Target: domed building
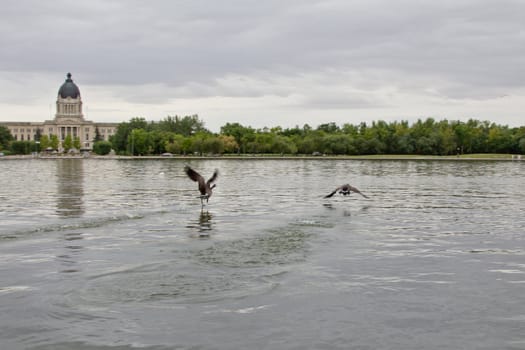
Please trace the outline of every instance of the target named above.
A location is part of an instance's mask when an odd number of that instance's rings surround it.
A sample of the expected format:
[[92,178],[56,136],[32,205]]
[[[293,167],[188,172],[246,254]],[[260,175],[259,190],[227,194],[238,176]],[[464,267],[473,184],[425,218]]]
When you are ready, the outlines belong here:
[[101,138],[108,140],[116,131],[119,123],[96,123],[84,119],[80,90],[73,80],[71,73],[68,73],[65,81],[59,88],[57,97],[55,118],[52,120],[47,120],[43,122],[1,122],[0,125],[4,125],[9,129],[15,140],[26,141],[32,141],[36,140],[43,135],[51,136],[56,135],[60,143],[59,150],[63,150],[63,142],[69,135],[73,141],[76,139],[80,142],[80,150],[90,150],[92,149],[97,130]]

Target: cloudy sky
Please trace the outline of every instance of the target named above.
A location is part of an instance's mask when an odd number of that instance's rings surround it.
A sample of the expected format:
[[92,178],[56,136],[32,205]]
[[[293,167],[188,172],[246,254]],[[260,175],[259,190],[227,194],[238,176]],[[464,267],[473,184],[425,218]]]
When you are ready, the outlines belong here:
[[0,121],[40,121],[53,118],[58,89],[70,71],[81,92],[86,119],[95,121],[122,122],[138,116],[158,121],[168,116],[198,114],[208,128],[216,132],[228,121],[258,128],[275,126],[290,127],[334,122],[338,124],[425,118],[464,120],[471,118],[512,126],[525,126],[525,1],[517,0],[207,0],[99,0],[77,1],[3,0],[0,15]]

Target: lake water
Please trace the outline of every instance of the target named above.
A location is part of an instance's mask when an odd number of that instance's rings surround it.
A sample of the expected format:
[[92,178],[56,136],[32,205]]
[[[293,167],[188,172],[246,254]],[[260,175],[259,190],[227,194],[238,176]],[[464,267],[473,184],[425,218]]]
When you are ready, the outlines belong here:
[[[459,161],[277,160],[190,160],[4,159],[0,161],[0,349],[10,349],[304,349],[525,349],[525,162]],[[202,210],[196,186],[182,171],[187,162],[208,178],[216,167],[221,172],[210,202]],[[358,196],[322,198],[340,184],[349,182],[370,197]]]

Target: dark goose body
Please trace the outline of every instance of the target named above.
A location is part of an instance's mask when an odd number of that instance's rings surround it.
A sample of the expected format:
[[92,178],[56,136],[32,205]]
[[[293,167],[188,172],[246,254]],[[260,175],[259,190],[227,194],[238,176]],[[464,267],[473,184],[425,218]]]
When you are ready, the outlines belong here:
[[338,187],[329,194],[324,197],[325,198],[329,198],[331,197],[338,192],[344,196],[349,195],[353,192],[358,193],[364,197],[365,198],[370,198],[364,194],[358,189],[348,184],[345,184]]
[[198,188],[200,192],[201,196],[201,204],[203,199],[206,199],[207,203],[212,194],[212,189],[217,185],[213,183],[217,180],[218,174],[218,170],[216,169],[211,177],[206,181],[203,176],[189,166],[185,166],[184,170],[190,179],[198,183]]

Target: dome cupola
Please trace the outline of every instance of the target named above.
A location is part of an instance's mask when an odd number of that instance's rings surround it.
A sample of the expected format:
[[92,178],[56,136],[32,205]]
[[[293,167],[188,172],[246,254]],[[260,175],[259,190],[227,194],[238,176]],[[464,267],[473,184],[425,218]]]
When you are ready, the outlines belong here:
[[80,92],[78,87],[73,81],[71,78],[71,73],[67,73],[67,78],[60,88],[58,93],[61,98],[75,98],[75,99],[80,97]]
[[79,89],[77,85],[73,81],[71,78],[71,73],[67,73],[67,78],[60,88],[58,92],[57,103],[57,107],[56,111],[55,120],[63,120],[67,119],[67,123],[73,120],[83,120],[82,107],[82,102]]

